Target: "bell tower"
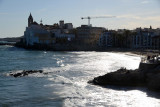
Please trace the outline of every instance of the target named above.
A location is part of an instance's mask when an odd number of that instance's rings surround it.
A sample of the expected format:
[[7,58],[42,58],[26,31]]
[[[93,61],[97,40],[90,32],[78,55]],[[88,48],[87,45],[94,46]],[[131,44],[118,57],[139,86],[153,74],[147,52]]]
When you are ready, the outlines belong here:
[[30,27],[33,22],[33,18],[30,12],[30,16],[28,18],[28,27]]

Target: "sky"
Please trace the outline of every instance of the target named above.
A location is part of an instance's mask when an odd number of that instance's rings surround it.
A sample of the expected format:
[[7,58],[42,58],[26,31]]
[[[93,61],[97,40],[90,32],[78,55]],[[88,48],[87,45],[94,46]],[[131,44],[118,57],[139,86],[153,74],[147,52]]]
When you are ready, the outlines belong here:
[[9,37],[19,37],[24,35],[24,32],[28,24],[28,17],[31,11],[34,20],[35,21],[39,23],[42,18],[43,24],[46,24],[51,25],[55,23],[59,23],[59,20],[64,20],[65,23],[72,23],[74,27],[78,27],[85,24],[89,24],[87,19],[81,21],[81,17],[86,17],[88,16],[93,17],[98,16],[96,17],[103,16],[115,16],[117,17],[109,18],[101,18],[91,19],[91,22],[92,26],[97,27],[104,27],[108,29],[114,29],[112,30],[121,29],[134,29],[138,27],[143,27],[141,28],[152,26],[152,28],[160,28],[160,0],[0,0],[0,38]]

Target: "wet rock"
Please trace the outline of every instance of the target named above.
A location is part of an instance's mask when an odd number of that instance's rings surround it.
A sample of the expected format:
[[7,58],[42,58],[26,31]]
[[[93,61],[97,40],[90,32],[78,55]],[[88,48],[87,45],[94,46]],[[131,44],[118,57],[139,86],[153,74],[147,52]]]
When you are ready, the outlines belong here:
[[17,73],[12,75],[15,77],[19,77],[23,74],[21,73]]
[[42,74],[47,75],[49,73],[44,73]]
[[15,78],[20,77],[28,76],[29,74],[38,73],[43,73],[43,71],[41,70],[28,70],[26,71],[25,69],[24,71],[17,73],[11,73],[8,75],[15,77]]
[[156,91],[160,91],[160,83],[159,85],[160,77],[160,73],[156,74],[151,73],[147,75],[147,85],[148,89]]
[[96,77],[92,80],[87,83],[90,83],[96,85],[104,86],[105,85],[109,85],[126,86],[144,86],[151,90],[158,91],[160,91],[160,83],[159,85],[160,77],[160,69],[156,68],[151,72],[145,72],[138,70],[140,69],[132,70],[128,70],[124,68],[122,68],[114,72],[108,73],[102,76]]
[[144,84],[144,77],[138,70],[132,71],[134,70],[128,70],[124,68],[122,68],[120,69],[115,72],[113,72],[106,74],[105,75],[94,78],[91,82],[90,80],[89,83],[92,83],[96,85],[113,85],[128,86],[139,86]]
[[41,70],[39,70],[39,73],[43,73],[43,71]]

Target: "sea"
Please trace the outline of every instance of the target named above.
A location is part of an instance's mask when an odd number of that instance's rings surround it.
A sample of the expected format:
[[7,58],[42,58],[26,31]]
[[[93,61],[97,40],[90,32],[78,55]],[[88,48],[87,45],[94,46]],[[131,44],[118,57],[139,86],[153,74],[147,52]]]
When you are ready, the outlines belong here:
[[[137,69],[139,65],[141,59],[141,55],[135,55],[130,53],[108,52],[97,52],[93,51],[89,52],[79,51],[68,52],[48,51],[42,51],[26,50],[21,48],[17,48],[12,46],[0,46],[0,107],[160,107],[160,93],[147,90],[145,87],[129,87],[107,86],[102,87],[94,85],[87,83],[87,82],[95,77],[103,75],[110,72],[113,72],[122,67],[129,69]],[[22,72],[24,70],[43,70],[45,73],[36,73],[28,75],[29,76],[15,78],[9,75],[12,71],[12,73]]]

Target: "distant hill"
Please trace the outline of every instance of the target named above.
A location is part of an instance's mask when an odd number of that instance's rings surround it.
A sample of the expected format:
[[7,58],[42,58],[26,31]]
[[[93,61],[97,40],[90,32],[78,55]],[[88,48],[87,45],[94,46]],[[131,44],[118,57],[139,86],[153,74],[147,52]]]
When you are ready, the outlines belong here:
[[9,37],[7,38],[0,38],[0,42],[1,41],[14,42],[19,42],[20,41],[22,37]]

